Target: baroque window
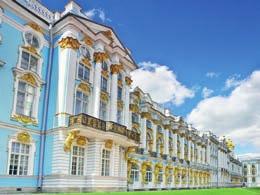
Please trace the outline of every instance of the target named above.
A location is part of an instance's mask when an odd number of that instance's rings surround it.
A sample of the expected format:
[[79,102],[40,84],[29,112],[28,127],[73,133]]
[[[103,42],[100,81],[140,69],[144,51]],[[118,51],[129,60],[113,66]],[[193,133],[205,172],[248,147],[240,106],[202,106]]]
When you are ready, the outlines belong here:
[[109,150],[103,149],[102,152],[102,163],[101,168],[102,166],[101,172],[101,176],[109,176],[110,174],[110,158],[111,152]]
[[32,46],[33,47],[38,49],[40,47],[39,40],[39,39],[34,33],[30,32],[26,32],[25,35],[25,41],[27,44]]
[[18,84],[17,95],[16,110],[16,114],[24,115],[29,117],[33,117],[33,113],[35,94],[35,87],[23,81],[19,81]]
[[73,146],[71,160],[71,175],[79,175],[79,176],[84,174],[84,163],[85,153],[85,149],[81,147],[75,146]]
[[152,182],[152,171],[151,167],[147,167],[146,169],[145,180],[146,183]]
[[86,113],[88,112],[88,104],[89,98],[87,94],[80,90],[77,90],[76,93],[75,111],[75,114]]
[[105,92],[107,92],[108,84],[108,80],[103,76],[101,76],[101,90]]
[[139,165],[133,164],[131,168],[130,178],[133,183],[136,182],[138,182],[139,178],[139,170],[138,166]]
[[25,70],[29,70],[35,73],[38,73],[38,68],[39,58],[37,56],[30,53],[24,50],[22,50],[21,58],[21,62],[20,67]]
[[80,63],[79,62],[78,71],[78,79],[83,80],[81,81],[89,82],[90,76],[90,69],[84,65]]
[[106,120],[107,116],[107,106],[106,102],[102,101],[100,101],[100,106],[99,115],[101,116],[99,116],[101,120]]

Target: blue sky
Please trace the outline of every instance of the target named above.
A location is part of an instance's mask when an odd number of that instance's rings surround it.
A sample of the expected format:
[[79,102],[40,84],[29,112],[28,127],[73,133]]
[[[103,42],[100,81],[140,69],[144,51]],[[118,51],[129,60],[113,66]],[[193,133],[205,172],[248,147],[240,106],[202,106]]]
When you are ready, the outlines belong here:
[[[160,99],[161,103],[170,108],[174,114],[183,116],[197,127],[205,129],[211,129],[220,135],[226,133],[239,144],[237,148],[238,153],[260,152],[258,144],[254,137],[260,136],[260,121],[260,116],[260,111],[255,110],[258,106],[257,101],[260,90],[258,86],[260,65],[260,1],[256,0],[245,1],[239,0],[220,0],[216,1],[200,0],[166,0],[162,1],[156,0],[133,0],[129,1],[111,0],[76,0],[86,12],[95,9],[91,17],[97,21],[113,27],[125,45],[130,49],[135,60],[142,65],[140,74],[146,73],[150,76],[157,71],[160,79],[159,73],[164,71],[171,74],[176,80],[169,76],[173,85],[181,85],[181,90],[176,90],[176,94],[181,94],[184,88],[188,90],[181,98],[182,102],[176,104],[175,100],[166,100]],[[67,0],[52,1],[48,0],[41,0],[42,3],[52,10],[62,11]],[[155,94],[152,84],[147,84],[143,87]],[[256,86],[254,92],[248,92],[251,85]],[[205,113],[210,116],[202,120]],[[207,108],[213,105],[212,112]],[[217,118],[216,124],[212,124]],[[245,96],[240,95],[243,92]],[[249,121],[244,123],[240,121]]]

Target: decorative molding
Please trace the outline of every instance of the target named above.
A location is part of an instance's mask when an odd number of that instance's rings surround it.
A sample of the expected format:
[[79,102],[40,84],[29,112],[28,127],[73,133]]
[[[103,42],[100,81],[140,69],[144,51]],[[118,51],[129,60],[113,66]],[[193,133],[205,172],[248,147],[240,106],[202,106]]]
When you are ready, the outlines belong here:
[[129,108],[131,112],[135,113],[139,113],[139,108],[138,104],[129,104]]
[[43,29],[37,24],[33,22],[28,22],[30,23],[26,24],[36,31],[41,33],[42,35],[44,33]]
[[39,57],[41,57],[39,53],[38,54],[37,49],[31,46],[22,46],[22,48],[38,56]]
[[112,149],[113,144],[113,140],[109,140],[111,139],[105,141],[105,148],[110,149]]
[[117,74],[123,69],[123,65],[121,64],[113,64],[110,66],[111,74]]
[[101,91],[100,96],[101,100],[105,102],[108,102],[109,98],[109,96],[107,92]]
[[[132,84],[133,80],[129,77],[125,77],[125,81],[128,86],[130,86]],[[139,97],[139,96],[138,95],[138,97]]]
[[111,30],[106,30],[108,31],[102,31],[101,33],[106,36],[109,40],[113,42],[113,39]]
[[23,115],[16,114],[14,115],[10,118],[16,121],[22,123],[20,124],[29,125],[37,125],[37,120],[31,117]]
[[152,117],[151,118],[151,113],[147,112],[142,112],[141,114],[141,118],[145,118],[150,120]]
[[106,70],[102,70],[101,73],[103,77],[108,78],[109,76],[109,72]]
[[81,146],[85,146],[87,143],[87,138],[84,136],[78,136],[77,140],[76,141],[77,145]]
[[18,133],[17,136],[17,140],[22,143],[27,144],[31,142],[31,137],[29,133],[25,131]]
[[80,83],[78,86],[78,90],[79,89],[83,92],[87,94],[90,94],[90,88],[88,84],[84,83]]
[[94,42],[89,36],[85,35],[84,39],[83,40],[85,44],[91,47],[92,47]]
[[76,39],[72,37],[65,37],[67,38],[62,38],[58,43],[60,47],[64,49],[69,48],[76,50],[79,49],[80,45],[79,41]]
[[38,86],[37,82],[34,76],[30,73],[27,73],[22,76],[18,78],[21,80],[22,80],[35,87],[39,87]]
[[64,150],[65,152],[69,152],[71,151],[71,147],[73,142],[77,137],[78,139],[78,136],[80,132],[81,131],[71,131],[70,133],[69,131],[67,138],[65,139],[64,146]]
[[108,54],[104,52],[95,52],[93,56],[94,56],[94,62],[97,63],[102,63],[109,58]]
[[123,108],[124,104],[122,100],[118,100],[117,102],[117,106],[121,111]]
[[85,57],[83,58],[82,59],[80,62],[81,63],[89,68],[93,67],[92,66],[92,65],[89,59]]

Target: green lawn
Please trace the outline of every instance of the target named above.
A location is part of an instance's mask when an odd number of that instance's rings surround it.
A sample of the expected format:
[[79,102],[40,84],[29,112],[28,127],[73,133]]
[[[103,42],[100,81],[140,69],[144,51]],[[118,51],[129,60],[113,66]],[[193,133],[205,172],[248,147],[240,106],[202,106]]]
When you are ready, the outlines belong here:
[[[223,188],[221,189],[209,189],[189,190],[182,190],[162,191],[149,191],[141,192],[137,191],[133,192],[106,192],[86,193],[64,193],[59,195],[260,195],[260,188]],[[50,195],[52,194],[48,194],[46,195]]]

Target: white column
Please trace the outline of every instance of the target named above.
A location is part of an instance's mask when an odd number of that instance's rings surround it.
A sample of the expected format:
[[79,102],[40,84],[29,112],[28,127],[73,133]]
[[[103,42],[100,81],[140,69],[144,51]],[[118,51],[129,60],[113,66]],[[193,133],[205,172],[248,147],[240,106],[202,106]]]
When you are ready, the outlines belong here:
[[153,146],[152,151],[155,152],[156,152],[156,147],[157,141],[156,137],[157,139],[157,126],[152,122],[153,137]]
[[188,160],[191,161],[190,154],[191,156],[191,142],[192,141],[188,140]]
[[207,158],[206,162],[209,164],[210,164],[210,146],[208,142],[207,147]]
[[164,131],[164,154],[168,155],[169,153],[169,131],[170,130],[166,129]]
[[146,147],[146,138],[147,140],[146,136],[147,132],[146,134],[146,118],[141,118],[141,122],[140,126],[141,130],[141,148],[143,148],[147,150],[149,149],[147,148]]
[[118,72],[112,68],[116,65],[111,65],[111,71],[112,75],[111,84],[111,92],[110,97],[111,95],[110,110],[110,121],[117,122],[117,101],[118,85],[117,87],[118,79]]
[[101,42],[97,42],[95,46],[94,45],[95,50],[94,57],[95,64],[94,71],[93,92],[93,102],[92,115],[97,118],[99,118],[100,97],[101,87],[101,72],[103,60],[105,59],[104,46]]
[[130,100],[130,86],[132,82],[131,78],[127,76],[125,78],[125,98],[124,109],[125,119],[124,123],[127,128],[130,129],[132,129],[129,127],[131,127],[130,125],[129,118],[131,118],[131,114],[129,110]]
[[[76,68],[77,58],[77,48],[78,50],[80,44],[76,38],[78,33],[70,31],[66,31],[62,36],[59,42],[58,67],[58,83],[57,106],[57,111],[56,109],[57,117],[57,125],[60,126],[66,126],[68,121],[67,122],[68,116],[69,114],[73,114],[73,108],[75,85],[74,87],[75,79]],[[68,42],[73,42],[73,44],[68,44]]]
[[174,148],[173,155],[175,157],[177,157],[177,135],[175,132],[173,135],[173,150]]
[[184,137],[180,137],[181,153],[181,157],[180,155],[181,159],[184,159]]

